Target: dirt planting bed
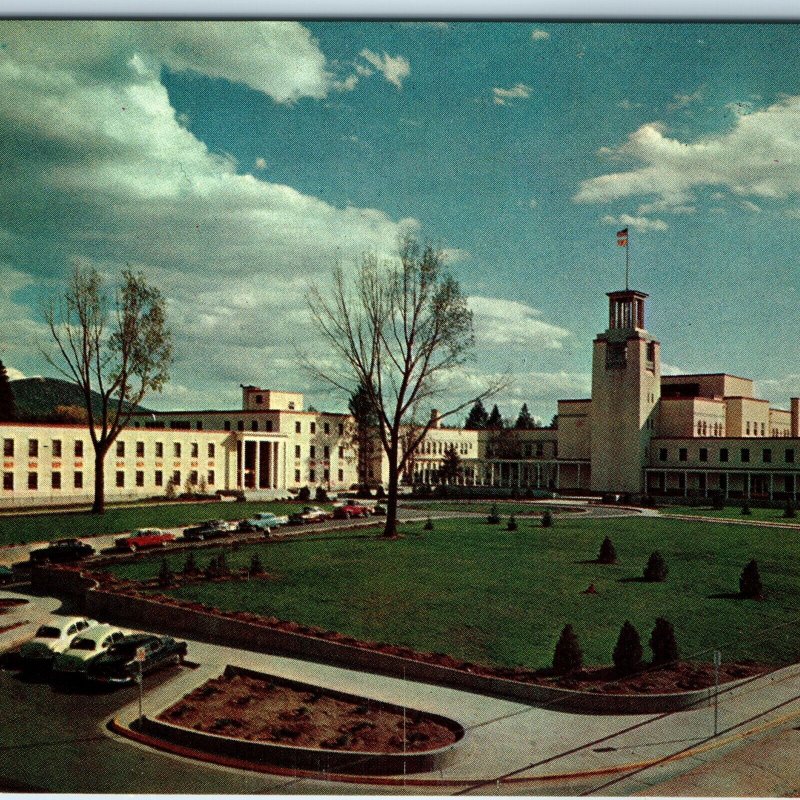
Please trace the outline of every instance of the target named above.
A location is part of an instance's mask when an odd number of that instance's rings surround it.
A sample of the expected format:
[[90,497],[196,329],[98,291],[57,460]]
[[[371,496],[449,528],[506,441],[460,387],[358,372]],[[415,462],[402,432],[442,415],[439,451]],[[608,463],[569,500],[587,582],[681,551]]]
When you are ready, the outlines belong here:
[[244,740],[268,742],[306,748],[378,753],[424,752],[448,746],[458,741],[455,731],[423,712],[408,710],[404,715],[401,709],[312,687],[304,687],[279,678],[251,676],[233,673],[210,680],[161,713],[157,719],[180,727]]
[[0,598],[0,614],[8,613],[8,612],[21,605],[26,605],[29,601],[22,598]]

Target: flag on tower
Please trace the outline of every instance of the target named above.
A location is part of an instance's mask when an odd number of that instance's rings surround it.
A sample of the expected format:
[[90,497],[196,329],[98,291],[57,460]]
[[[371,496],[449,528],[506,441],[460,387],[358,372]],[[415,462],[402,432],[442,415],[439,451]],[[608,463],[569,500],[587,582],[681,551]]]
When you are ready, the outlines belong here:
[[628,246],[628,229],[627,227],[617,232],[617,242],[618,246]]

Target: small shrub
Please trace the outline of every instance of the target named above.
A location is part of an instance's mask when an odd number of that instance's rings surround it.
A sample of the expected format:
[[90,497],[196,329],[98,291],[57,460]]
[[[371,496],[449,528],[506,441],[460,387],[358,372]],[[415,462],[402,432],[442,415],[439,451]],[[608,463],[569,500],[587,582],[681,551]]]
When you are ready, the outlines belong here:
[[712,500],[712,508],[719,511],[724,510],[725,506],[725,498],[721,492],[718,491],[713,494]]
[[645,580],[649,582],[661,582],[666,579],[668,572],[668,568],[665,560],[662,554],[658,551],[654,551],[650,556],[643,574]]
[[783,516],[784,518],[791,519],[796,518],[796,508],[794,503],[790,499],[786,505]]
[[194,555],[194,551],[190,550],[187,554],[182,570],[184,574],[193,574],[198,572],[198,567]]
[[744,568],[739,579],[739,585],[740,589],[739,593],[742,598],[751,599],[763,599],[763,586],[756,560],[752,559]]
[[323,487],[317,487],[315,493],[315,502],[328,502],[328,495],[326,489]]
[[641,665],[643,652],[639,635],[637,630],[627,619],[622,627],[613,652],[613,662],[617,671],[622,674],[627,674],[638,670]]
[[205,475],[201,476],[199,481],[198,490],[201,495],[206,495],[208,492],[208,486],[207,481]]
[[298,500],[304,502],[309,502],[311,495],[310,488],[307,486],[302,486],[298,492]]
[[513,514],[511,514],[508,520],[507,525],[507,531],[516,531],[518,527],[517,523]]
[[583,664],[583,655],[576,635],[573,630],[572,626],[568,624],[563,629],[555,648],[553,660],[553,672],[558,675],[568,674],[581,668]]
[[500,520],[497,504],[493,503],[491,507],[489,515],[487,517],[487,524],[499,524]]
[[424,530],[429,531],[434,530],[434,525],[430,516],[424,524],[423,527]]
[[653,657],[651,662],[655,665],[662,665],[674,662],[679,659],[679,652],[672,624],[664,618],[658,618],[656,622],[649,641],[649,645],[652,651]]
[[175,482],[173,478],[170,478],[167,483],[165,489],[165,495],[167,499],[174,500],[177,495],[177,490]]
[[552,513],[549,509],[544,511],[541,521],[541,527],[552,527],[554,522]]
[[264,573],[264,568],[258,553],[254,553],[251,559],[249,570],[251,575],[259,575]]
[[173,573],[166,558],[163,558],[161,564],[158,575],[158,585],[161,587],[165,587],[170,586],[174,579]]
[[751,515],[751,510],[750,506],[748,502],[745,502],[742,506],[741,510],[741,514],[744,515]]
[[379,485],[376,490],[375,495],[376,499],[385,499],[386,495],[385,491],[382,485]]
[[605,564],[613,564],[617,562],[617,555],[613,543],[607,535],[601,545],[597,559],[598,563]]

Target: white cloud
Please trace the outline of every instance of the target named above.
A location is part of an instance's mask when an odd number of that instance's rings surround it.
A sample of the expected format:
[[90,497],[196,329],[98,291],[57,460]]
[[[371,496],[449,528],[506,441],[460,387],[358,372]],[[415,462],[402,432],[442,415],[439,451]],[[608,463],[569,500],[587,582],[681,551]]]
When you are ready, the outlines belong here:
[[755,213],[761,213],[762,208],[754,202],[747,200],[740,201],[740,206],[746,210]]
[[674,365],[669,364],[662,361],[661,364],[661,374],[667,376],[673,376],[687,374],[687,370],[681,367]]
[[538,208],[539,204],[538,200],[535,198],[531,198],[529,202],[529,208],[534,209]]
[[669,227],[665,222],[659,219],[652,219],[640,216],[636,217],[627,214],[623,214],[618,216],[606,215],[602,218],[604,223],[632,228],[638,232],[661,231],[667,230]]
[[506,89],[497,87],[493,88],[493,100],[496,105],[509,105],[512,100],[527,99],[531,96],[532,87],[519,83],[509,89]]
[[410,63],[406,58],[400,55],[396,56],[391,56],[384,52],[380,55],[366,48],[360,52],[361,56],[383,75],[386,80],[396,86],[398,90],[402,89],[402,83],[410,74]]
[[733,128],[727,132],[703,137],[689,144],[667,136],[662,125],[656,122],[647,123],[631,134],[623,144],[613,148],[604,148],[601,154],[641,165],[627,170],[609,173],[584,181],[574,198],[575,202],[607,202],[637,195],[653,195],[674,205],[687,205],[693,190],[700,187],[712,187],[717,191],[724,190],[739,196],[782,200],[800,193],[800,97],[791,97],[765,108],[735,118]]
[[26,377],[24,373],[8,365],[5,365],[6,373],[10,381],[19,380],[23,379]]
[[262,170],[266,168],[266,160],[262,157],[256,157],[254,165],[257,170]]
[[550,39],[550,33],[544,30],[540,29],[534,29],[531,33],[531,37],[532,41],[542,41]]
[[618,107],[624,110],[633,110],[631,109],[642,107],[643,104],[639,102],[635,102],[625,98],[616,104]]
[[562,349],[563,341],[571,334],[567,330],[543,321],[540,311],[520,302],[496,298],[477,296],[470,296],[467,301],[473,313],[476,336],[480,346],[493,346],[529,348]]
[[688,94],[677,93],[673,95],[673,101],[667,105],[667,109],[671,111],[683,109],[699,101],[703,98],[703,87],[699,87],[695,92]]

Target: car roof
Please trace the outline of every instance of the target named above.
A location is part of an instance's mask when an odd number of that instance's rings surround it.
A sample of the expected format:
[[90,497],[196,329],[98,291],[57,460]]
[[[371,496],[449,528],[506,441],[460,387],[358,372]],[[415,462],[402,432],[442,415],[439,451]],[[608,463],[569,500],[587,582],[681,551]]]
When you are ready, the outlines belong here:
[[89,639],[96,642],[100,641],[108,635],[121,629],[116,626],[107,623],[103,623],[91,627],[80,633],[75,639]]
[[42,621],[41,626],[53,627],[63,631],[70,627],[73,624],[80,621],[88,621],[91,626],[92,620],[80,616],[70,617],[53,616],[46,620]]

